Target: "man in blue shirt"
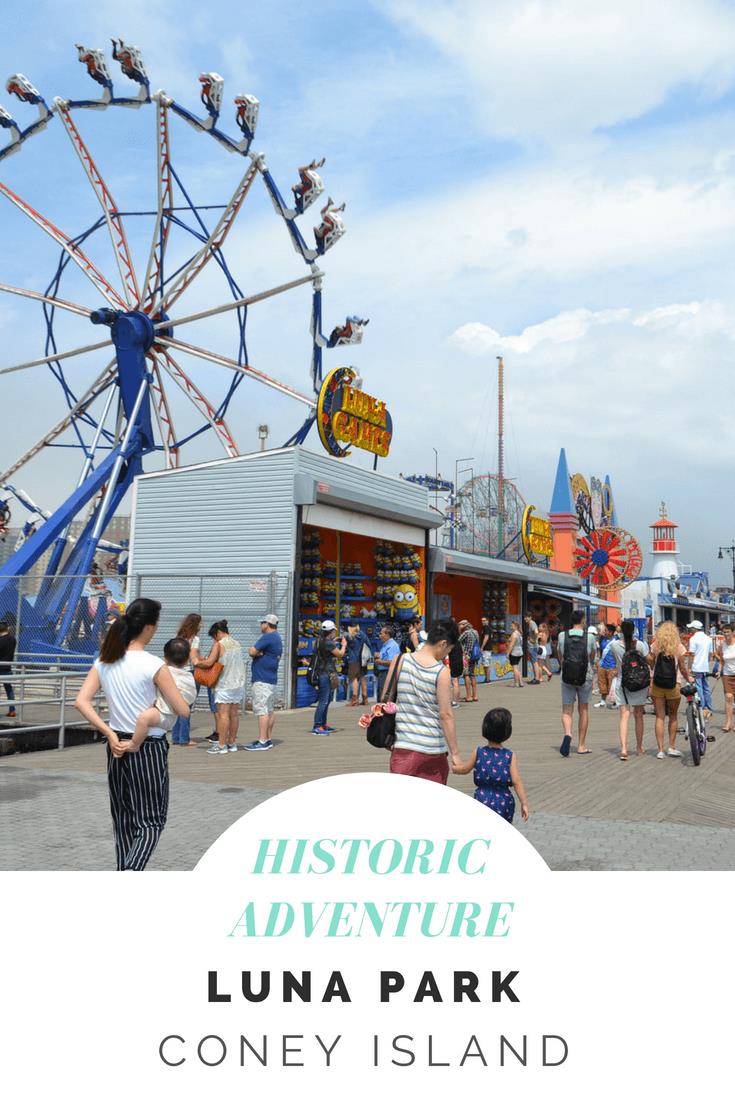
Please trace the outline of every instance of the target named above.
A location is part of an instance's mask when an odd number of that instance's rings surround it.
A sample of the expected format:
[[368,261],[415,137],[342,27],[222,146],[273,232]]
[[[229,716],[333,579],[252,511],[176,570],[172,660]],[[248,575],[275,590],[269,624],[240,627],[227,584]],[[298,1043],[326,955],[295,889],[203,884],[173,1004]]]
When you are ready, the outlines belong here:
[[388,671],[392,660],[400,654],[400,648],[395,639],[395,629],[389,625],[385,625],[381,628],[379,637],[381,645],[380,649],[375,655],[375,666],[377,677],[377,701],[381,700]]
[[275,719],[274,706],[279,664],[283,649],[282,640],[278,631],[278,618],[273,614],[267,614],[261,622],[261,635],[254,645],[248,649],[253,660],[252,671],[253,713],[258,718],[259,738],[245,746],[245,750],[270,750],[273,746],[272,736]]

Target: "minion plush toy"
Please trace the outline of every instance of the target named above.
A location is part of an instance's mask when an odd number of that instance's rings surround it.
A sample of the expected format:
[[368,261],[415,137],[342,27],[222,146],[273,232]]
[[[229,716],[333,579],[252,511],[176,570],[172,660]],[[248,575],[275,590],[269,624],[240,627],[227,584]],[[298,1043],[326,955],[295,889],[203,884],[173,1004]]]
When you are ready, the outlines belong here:
[[392,597],[395,621],[401,623],[405,623],[421,616],[421,611],[418,596],[415,588],[410,585],[400,585],[393,590]]

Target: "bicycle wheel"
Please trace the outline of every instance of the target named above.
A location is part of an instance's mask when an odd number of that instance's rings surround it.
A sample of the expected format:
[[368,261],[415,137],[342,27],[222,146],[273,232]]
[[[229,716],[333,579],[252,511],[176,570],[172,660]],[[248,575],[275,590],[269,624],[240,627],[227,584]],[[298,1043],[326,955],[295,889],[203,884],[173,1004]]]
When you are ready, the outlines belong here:
[[692,706],[687,708],[687,729],[689,742],[694,766],[699,766],[701,758],[701,754],[699,736]]
[[707,747],[706,728],[706,722],[701,707],[698,708],[697,717],[698,739],[700,750],[700,758],[704,756]]

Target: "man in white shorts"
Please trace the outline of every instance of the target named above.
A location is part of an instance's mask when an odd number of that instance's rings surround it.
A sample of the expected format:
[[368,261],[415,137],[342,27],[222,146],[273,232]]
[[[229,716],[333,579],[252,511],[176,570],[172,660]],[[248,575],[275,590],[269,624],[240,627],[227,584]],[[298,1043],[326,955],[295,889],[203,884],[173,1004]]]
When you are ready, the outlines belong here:
[[281,637],[278,631],[278,618],[273,614],[267,614],[261,622],[261,635],[254,645],[248,649],[252,659],[252,679],[253,711],[258,720],[259,738],[245,746],[245,750],[270,750],[273,746],[272,736],[275,719],[274,706],[279,664],[283,649]]

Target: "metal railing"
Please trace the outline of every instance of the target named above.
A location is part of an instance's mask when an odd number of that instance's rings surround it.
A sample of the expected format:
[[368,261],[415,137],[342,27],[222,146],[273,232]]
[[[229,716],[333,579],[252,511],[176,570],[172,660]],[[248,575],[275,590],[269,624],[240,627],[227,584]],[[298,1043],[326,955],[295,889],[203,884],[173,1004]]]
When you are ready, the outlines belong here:
[[[40,670],[37,664],[30,667],[25,664],[14,663],[10,674],[0,674],[0,685],[12,687],[14,699],[8,698],[4,703],[16,712],[16,721],[0,728],[0,737],[22,738],[28,735],[57,730],[57,750],[65,749],[66,731],[74,729],[91,729],[88,722],[80,717],[74,706],[74,702],[87,671],[75,667]],[[44,722],[34,715],[30,717],[31,722],[24,722],[31,707],[35,710],[48,710],[50,716]],[[99,693],[95,702],[98,708],[103,704],[103,698]],[[71,708],[72,716],[67,715]],[[0,714],[0,720],[6,718]]]

